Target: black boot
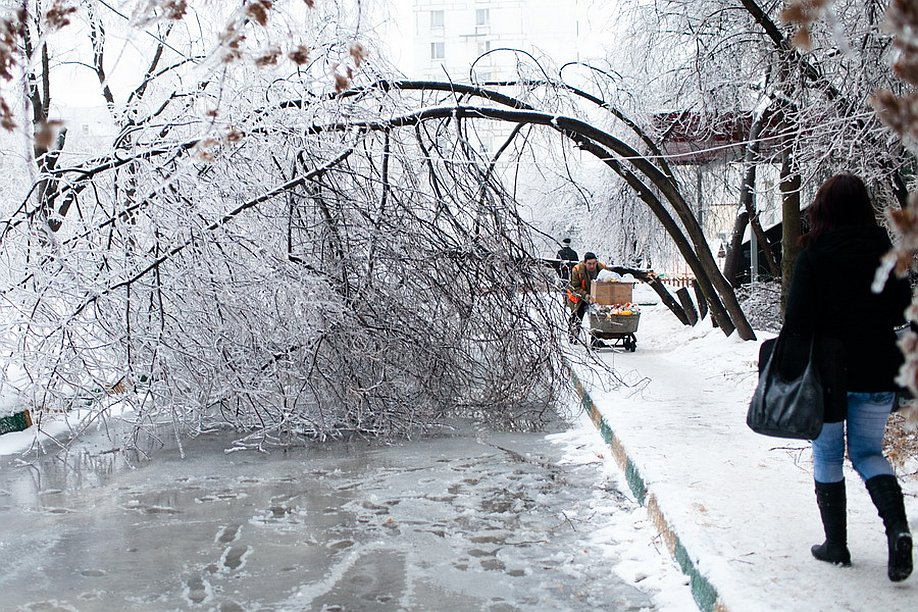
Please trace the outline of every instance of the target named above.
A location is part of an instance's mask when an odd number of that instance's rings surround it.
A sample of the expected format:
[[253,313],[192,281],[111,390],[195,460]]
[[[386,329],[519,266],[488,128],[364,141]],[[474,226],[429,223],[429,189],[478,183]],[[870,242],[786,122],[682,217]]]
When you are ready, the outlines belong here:
[[815,482],[816,497],[825,533],[826,540],[823,544],[811,546],[811,552],[816,559],[839,565],[847,566],[851,565],[850,553],[847,547],[846,508],[846,497],[845,480],[835,483],[825,483]]
[[867,489],[875,506],[884,523],[888,545],[888,576],[890,580],[895,582],[902,581],[910,575],[913,569],[912,552],[912,539],[909,531],[901,488],[895,476],[891,475],[880,475],[866,480]]

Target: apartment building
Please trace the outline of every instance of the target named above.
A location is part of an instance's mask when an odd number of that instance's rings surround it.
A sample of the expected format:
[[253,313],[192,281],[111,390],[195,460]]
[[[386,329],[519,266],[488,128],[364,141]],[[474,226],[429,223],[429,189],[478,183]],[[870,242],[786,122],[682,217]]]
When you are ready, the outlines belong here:
[[[543,67],[547,76],[557,78],[557,69],[565,63],[601,53],[600,37],[594,35],[589,17],[595,17],[596,0],[572,0],[562,3],[551,0],[413,0],[412,15],[414,24],[413,39],[407,46],[413,66],[402,69],[413,78],[462,82],[514,81],[522,78],[542,78],[537,64]],[[510,132],[510,126],[497,124],[482,124],[475,133],[483,152],[492,152]],[[592,22],[598,28],[603,19],[596,19]],[[519,65],[526,65],[521,75]]]
[[553,65],[579,59],[589,45],[585,38],[589,31],[583,24],[591,1],[573,0],[563,3],[547,0],[414,0],[413,13],[415,23],[414,58],[414,76],[421,78],[486,81],[516,78],[518,57],[514,54],[499,49],[518,49],[531,54],[539,61],[550,57]]

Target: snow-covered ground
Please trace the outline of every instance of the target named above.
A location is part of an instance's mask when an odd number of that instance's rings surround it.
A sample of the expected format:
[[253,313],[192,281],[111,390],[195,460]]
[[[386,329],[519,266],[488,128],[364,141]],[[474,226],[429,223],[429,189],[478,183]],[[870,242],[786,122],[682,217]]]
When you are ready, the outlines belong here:
[[[842,569],[812,559],[809,548],[823,539],[812,483],[809,443],[758,436],[745,426],[746,410],[757,380],[756,362],[759,342],[743,342],[712,327],[707,319],[694,328],[684,327],[660,305],[643,308],[635,353],[598,352],[600,364],[576,367],[590,396],[657,502],[669,526],[673,529],[698,569],[718,591],[719,601],[732,610],[918,610],[918,576],[894,585],[886,578],[886,544],[882,525],[857,475],[848,467],[849,544],[854,566]],[[918,526],[918,484],[912,477],[903,481],[910,524]],[[918,458],[912,457],[902,472],[914,474],[918,468]],[[759,341],[774,335],[760,332]],[[614,369],[615,377],[600,365]]]

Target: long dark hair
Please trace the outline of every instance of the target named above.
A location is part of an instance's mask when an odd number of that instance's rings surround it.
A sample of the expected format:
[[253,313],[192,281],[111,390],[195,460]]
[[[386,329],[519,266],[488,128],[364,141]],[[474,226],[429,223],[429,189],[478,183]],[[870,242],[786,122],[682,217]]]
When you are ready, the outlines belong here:
[[875,213],[866,186],[859,177],[849,174],[840,174],[831,177],[822,184],[806,214],[809,231],[801,237],[800,243],[805,246],[826,232],[845,226],[862,225],[877,225]]

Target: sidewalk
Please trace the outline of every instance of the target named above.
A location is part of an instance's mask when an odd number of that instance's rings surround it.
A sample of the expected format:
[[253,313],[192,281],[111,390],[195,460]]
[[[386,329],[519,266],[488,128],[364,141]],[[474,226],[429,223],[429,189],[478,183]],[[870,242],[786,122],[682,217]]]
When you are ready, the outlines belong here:
[[[849,543],[854,566],[842,569],[812,559],[809,548],[824,539],[813,490],[809,443],[765,437],[753,433],[745,426],[745,412],[757,380],[756,363],[759,342],[743,342],[712,328],[707,319],[694,328],[683,327],[664,307],[643,307],[636,353],[599,351],[600,363],[572,365],[579,396],[625,473],[634,495],[647,507],[679,565],[691,579],[693,594],[701,610],[751,611],[756,610],[918,610],[918,574],[901,583],[891,583],[886,576],[886,544],[882,524],[859,478],[847,464]],[[912,530],[918,531],[918,479],[912,475],[902,481]],[[912,457],[905,471],[916,473],[918,458]],[[759,333],[760,341],[772,335]],[[585,348],[572,349],[583,356]]]

